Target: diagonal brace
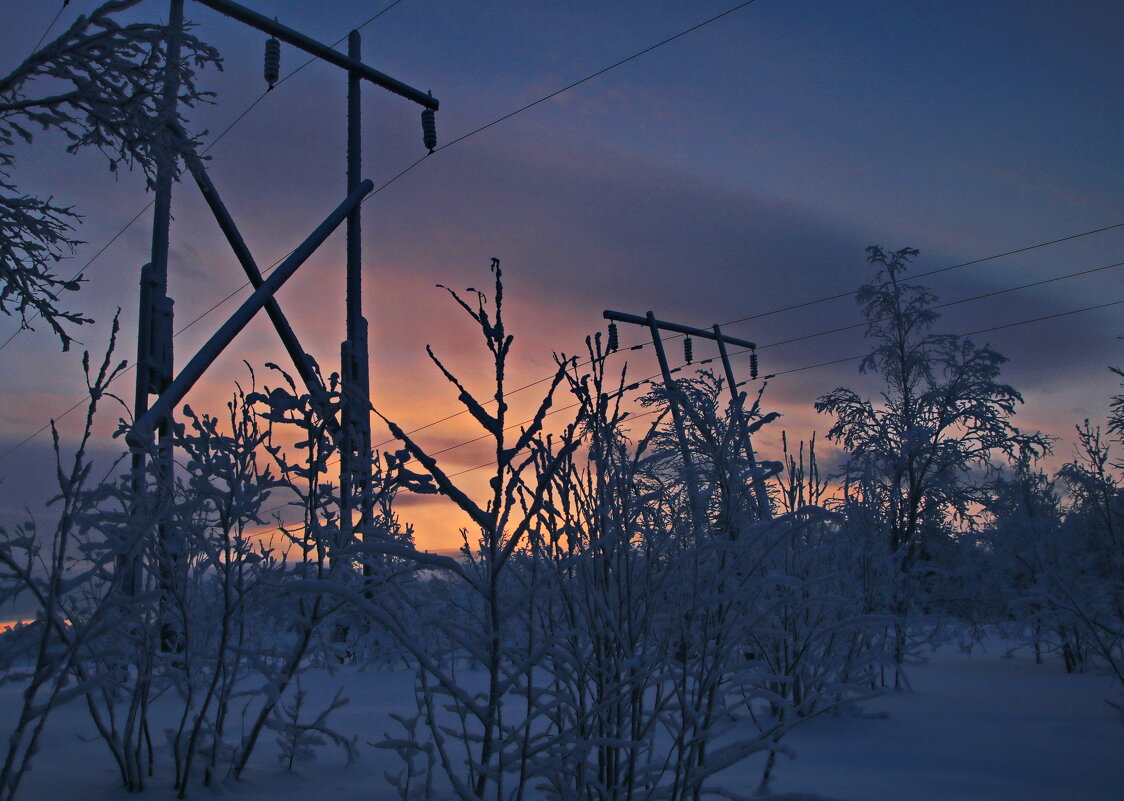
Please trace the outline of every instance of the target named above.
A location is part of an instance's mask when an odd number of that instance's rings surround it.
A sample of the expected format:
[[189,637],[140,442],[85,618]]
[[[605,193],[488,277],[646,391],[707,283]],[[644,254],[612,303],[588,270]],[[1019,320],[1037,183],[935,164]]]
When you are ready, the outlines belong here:
[[[264,279],[237,226],[214,186],[200,158],[193,151],[183,155],[186,164],[231,248],[255,290],[262,286]],[[314,400],[325,397],[326,390],[307,353],[301,346],[295,333],[274,297],[269,296],[264,307],[296,370]],[[334,417],[328,416],[326,422],[334,438],[340,427]]]
[[347,216],[374,189],[371,180],[364,180],[293,252],[254,292],[202,347],[141,418],[136,420],[126,436],[127,443],[134,448],[144,448],[151,440],[155,427],[170,417],[174,407],[180,403],[195,383],[256,314],[279,289],[331,234]]

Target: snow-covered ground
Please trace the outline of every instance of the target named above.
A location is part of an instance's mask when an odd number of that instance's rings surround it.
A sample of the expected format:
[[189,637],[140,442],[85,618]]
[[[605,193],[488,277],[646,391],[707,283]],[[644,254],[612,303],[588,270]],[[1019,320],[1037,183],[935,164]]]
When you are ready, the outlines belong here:
[[[780,794],[850,801],[1119,801],[1124,798],[1124,719],[1103,700],[1116,692],[1108,678],[1089,675],[1066,675],[1057,659],[1036,667],[1026,654],[1005,659],[1000,642],[969,656],[951,646],[910,671],[913,692],[892,693],[866,704],[868,716],[819,718],[792,733],[786,742],[796,758],[780,758],[772,790]],[[319,697],[327,698],[342,683],[351,702],[331,718],[337,729],[359,737],[361,759],[347,767],[342,753],[324,747],[316,761],[302,763],[291,773],[276,761],[273,743],[263,743],[246,778],[210,789],[194,786],[189,798],[221,797],[249,801],[360,801],[377,801],[395,797],[381,774],[398,766],[394,754],[368,746],[395,728],[387,712],[411,713],[410,675],[406,673],[344,671],[315,688]],[[121,801],[138,798],[119,789],[116,774],[79,703],[56,712],[32,772],[24,781],[20,796],[28,801]],[[750,795],[759,778],[762,761],[753,759],[722,774],[725,787]],[[0,689],[0,719],[9,724],[20,700],[18,687]],[[142,797],[163,801],[174,798],[169,779],[158,775]]]
[[887,715],[881,719],[821,718],[792,733],[788,741],[798,758],[779,762],[775,791],[816,793],[831,798],[877,801],[1031,801],[1121,801],[1124,797],[1124,719],[1104,701],[1118,691],[1104,676],[1066,675],[1059,658],[1037,666],[1026,653],[1005,659],[1000,643],[993,643],[969,656],[953,648],[934,654],[928,663],[910,670],[913,693],[894,693],[867,704],[866,711]]

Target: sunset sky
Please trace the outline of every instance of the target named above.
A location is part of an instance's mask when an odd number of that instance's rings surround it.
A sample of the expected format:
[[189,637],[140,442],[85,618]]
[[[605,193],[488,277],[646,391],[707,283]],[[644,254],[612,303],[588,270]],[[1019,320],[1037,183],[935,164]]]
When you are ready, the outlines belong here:
[[[1124,223],[1124,8],[1108,1],[759,1],[429,157],[364,205],[365,306],[371,329],[373,404],[410,429],[459,410],[455,396],[424,355],[427,343],[486,397],[479,334],[436,285],[489,287],[489,258],[502,258],[515,345],[513,387],[550,374],[554,352],[580,353],[606,307],[707,328],[856,288],[872,276],[863,247],[918,247],[917,273]],[[404,0],[362,30],[365,63],[439,97],[438,142],[451,140],[732,7],[733,0],[668,1]],[[260,264],[271,265],[297,243],[344,197],[345,75],[316,62],[272,91],[210,151],[209,170]],[[86,216],[77,236],[87,242],[58,272],[80,271],[123,227],[124,233],[88,266],[84,290],[65,299],[98,321],[75,332],[87,348],[101,352],[115,307],[122,307],[121,358],[133,358],[138,270],[148,258],[151,213],[124,227],[150,201],[137,174],[113,177],[96,151],[70,156],[57,138],[45,136],[18,150],[13,180],[25,191],[54,197]],[[1119,383],[1106,366],[1123,364],[1124,305],[976,336],[1011,358],[1004,377],[1027,398],[1015,422],[1059,437],[1051,468],[1070,457],[1073,425],[1086,417],[1100,422]],[[0,526],[41,510],[53,477],[48,434],[10,448],[82,398],[81,345],[64,355],[48,330],[18,334],[0,353]],[[175,192],[170,281],[178,330],[242,285],[244,279],[192,183]],[[935,276],[924,281],[946,302],[1124,261],[1124,226]],[[261,95],[263,35],[188,0],[187,17],[225,57],[225,69],[199,78],[217,97],[190,120],[208,143]],[[1120,267],[948,308],[936,329],[963,333],[1124,299]],[[343,229],[277,295],[305,345],[327,370],[336,370],[343,331]],[[380,186],[423,154],[418,106],[367,84],[364,88],[364,175]],[[777,458],[781,429],[797,440],[830,426],[811,409],[814,398],[842,384],[873,390],[852,362],[780,376],[769,383],[764,403],[785,415],[756,441],[764,458]],[[217,410],[249,362],[267,384],[265,361],[287,362],[267,319],[255,320],[188,399],[194,408]],[[387,3],[246,0],[247,5],[328,44],[336,41]],[[727,326],[727,332],[764,345],[858,322],[854,300],[845,298]],[[26,57],[60,5],[50,0],[0,4],[0,75]],[[762,373],[779,373],[864,352],[860,329],[761,350]],[[457,524],[442,505],[403,503],[423,548],[454,547]],[[176,362],[181,366],[247,295],[242,291],[176,338]],[[442,449],[480,433],[464,416],[417,434],[423,446]],[[453,472],[488,461],[480,442],[438,457]],[[647,349],[627,355],[636,375],[655,373],[654,355]],[[52,34],[98,3],[72,0]],[[284,46],[283,76],[308,58]],[[159,19],[168,6],[152,0],[134,14]],[[514,420],[537,399],[530,390],[517,396]],[[102,440],[96,458],[105,468],[117,444]],[[76,411],[62,422],[64,446],[80,421]],[[0,342],[17,330],[17,320],[3,318]],[[622,344],[640,342],[642,331],[625,327]],[[105,409],[106,432],[120,412]],[[131,398],[131,375],[117,390]]]

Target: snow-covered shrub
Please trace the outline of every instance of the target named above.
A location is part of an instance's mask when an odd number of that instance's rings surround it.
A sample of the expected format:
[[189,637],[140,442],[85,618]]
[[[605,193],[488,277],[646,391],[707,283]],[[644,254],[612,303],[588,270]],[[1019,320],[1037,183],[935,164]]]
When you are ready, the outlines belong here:
[[[710,788],[715,774],[756,752],[776,752],[785,732],[798,722],[855,697],[870,674],[874,640],[858,603],[835,594],[844,579],[825,554],[833,516],[809,504],[773,520],[763,517],[754,483],[780,466],[749,466],[733,412],[719,409],[720,383],[709,377],[652,393],[646,401],[657,417],[635,443],[626,432],[625,377],[611,383],[598,338],[589,341],[589,373],[579,372],[573,359],[557,359],[578,408],[559,435],[538,432],[550,396],[512,448],[503,440],[503,361],[508,343],[497,302],[495,319],[455,297],[481,326],[496,363],[497,417],[490,414],[457,382],[463,404],[496,439],[500,460],[487,507],[476,506],[406,434],[391,426],[440,488],[470,514],[481,531],[476,543],[467,531],[460,561],[416,553],[415,562],[441,576],[395,588],[402,603],[396,610],[351,600],[401,636],[416,658],[418,715],[398,720],[407,732],[378,745],[399,752],[404,768],[391,776],[403,799],[438,797],[440,783],[461,799],[518,798],[534,788],[555,799],[695,798]],[[664,425],[672,402],[680,405],[693,458],[688,466],[672,433]],[[766,648],[808,653],[779,671],[764,658]],[[750,428],[769,421],[753,409]]]
[[[143,527],[136,523],[147,511],[104,510],[105,499],[113,494],[112,485],[97,485],[91,478],[93,466],[87,455],[95,414],[109,387],[126,365],[111,362],[118,328],[115,317],[106,356],[96,371],[91,370],[88,352],[83,359],[90,399],[80,440],[69,465],[64,459],[58,434],[52,426],[59,488],[52,502],[58,509],[58,521],[52,532],[39,532],[32,522],[11,532],[0,529],[0,601],[28,595],[38,608],[35,621],[0,642],[0,682],[24,682],[23,706],[7,737],[7,747],[0,775],[0,799],[14,799],[23,775],[30,769],[41,733],[52,711],[69,700],[84,698],[98,732],[109,747],[126,787],[141,789],[147,764],[144,702],[150,674],[144,631],[156,608],[154,594],[137,590],[126,596],[119,565],[144,549]],[[99,519],[107,523],[105,536],[91,536],[91,526]],[[131,708],[128,716],[115,715],[121,701]]]
[[291,771],[295,762],[315,760],[317,748],[331,742],[346,753],[348,766],[355,760],[357,751],[357,738],[343,735],[328,725],[328,718],[331,713],[347,704],[349,700],[342,696],[342,690],[337,691],[330,703],[309,720],[303,720],[308,693],[301,686],[301,681],[298,674],[294,695],[289,702],[283,702],[274,708],[271,718],[266,725],[278,734],[276,740],[279,747],[278,759]]
[[[410,611],[398,615],[364,604],[370,614],[387,625],[412,652],[417,665],[416,691],[428,741],[405,744],[399,752],[406,755],[431,747],[445,779],[459,798],[506,798],[530,778],[534,717],[514,701],[521,695],[532,703],[531,674],[548,646],[536,640],[534,631],[520,625],[521,615],[541,597],[537,583],[527,584],[517,567],[530,528],[541,511],[552,476],[579,444],[571,425],[554,448],[539,436],[556,387],[564,380],[565,364],[560,366],[532,421],[515,435],[508,434],[508,406],[505,399],[507,362],[513,338],[504,328],[502,275],[498,259],[492,262],[495,285],[491,314],[480,291],[472,305],[450,289],[450,295],[478,326],[492,360],[494,413],[477,400],[431,351],[431,359],[458,391],[460,402],[495,443],[497,462],[487,499],[479,502],[462,490],[421,447],[391,421],[386,422],[412,458],[428,473],[437,489],[459,506],[473,522],[475,534],[466,533],[460,561],[386,545],[383,552],[407,557],[420,567],[440,570],[444,574],[430,589],[449,589],[456,584],[460,589],[444,596],[461,598],[456,619],[445,609],[429,605],[411,605],[409,596],[401,596],[401,608]],[[457,668],[464,658],[482,668],[483,690]],[[414,635],[419,628],[437,633],[423,644]],[[444,653],[424,646],[449,646]]]

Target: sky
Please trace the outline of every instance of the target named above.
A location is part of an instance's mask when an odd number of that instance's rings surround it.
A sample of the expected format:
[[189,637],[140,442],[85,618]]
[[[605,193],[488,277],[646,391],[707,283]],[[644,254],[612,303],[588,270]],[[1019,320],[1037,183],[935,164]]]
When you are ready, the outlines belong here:
[[[872,277],[864,247],[917,247],[914,272],[933,270],[1124,223],[1123,7],[1107,2],[758,1],[428,157],[363,205],[365,311],[370,325],[373,404],[409,430],[460,410],[454,393],[425,355],[427,344],[474,389],[489,396],[479,333],[436,285],[488,288],[490,258],[503,260],[510,330],[516,334],[511,375],[513,387],[550,375],[555,353],[583,354],[585,335],[605,328],[601,310],[614,309],[704,327],[720,322],[729,334],[765,345],[859,322],[854,298],[845,297],[783,313],[774,310],[853,290]],[[402,0],[362,29],[364,62],[439,98],[438,142],[448,142],[733,7],[733,0],[583,2]],[[122,308],[121,358],[133,356],[138,270],[148,258],[151,214],[129,223],[150,201],[139,174],[112,175],[96,151],[71,155],[49,134],[17,149],[13,178],[24,191],[52,196],[82,212],[81,247],[59,272],[85,271],[87,284],[66,300],[98,321],[75,331],[82,344],[65,354],[47,329],[19,333],[0,353],[0,526],[43,515],[54,473],[48,434],[12,448],[83,397],[82,348],[101,354],[116,307]],[[271,265],[308,234],[345,195],[345,77],[337,68],[314,62],[268,94],[208,151],[210,174],[260,264]],[[1058,437],[1051,469],[1072,456],[1072,427],[1086,417],[1101,422],[1119,382],[1106,367],[1123,364],[1124,304],[973,336],[1009,357],[1003,377],[1027,399],[1014,422]],[[169,281],[178,329],[232,295],[176,338],[176,361],[181,366],[246,296],[244,278],[192,183],[175,187]],[[1124,262],[1124,226],[923,278],[945,302]],[[224,55],[224,69],[199,75],[215,102],[190,113],[190,125],[208,144],[261,96],[263,35],[189,0],[186,18]],[[1124,299],[1120,267],[948,308],[936,330],[960,334]],[[336,369],[343,330],[342,228],[277,294],[304,345],[328,371]],[[815,398],[842,384],[873,394],[878,386],[850,361],[778,376],[767,384],[764,405],[784,415],[754,441],[763,458],[779,458],[780,431],[797,441],[831,425],[811,408]],[[368,84],[363,88],[364,174],[380,186],[424,155],[418,106]],[[195,409],[220,411],[236,380],[276,383],[264,363],[288,363],[267,319],[249,325],[187,399]],[[247,5],[325,43],[335,42],[390,3],[247,0]],[[760,350],[761,374],[781,373],[864,353],[862,331],[857,329]],[[61,4],[11,1],[0,5],[0,75],[25,59]],[[402,502],[421,548],[453,548],[461,523],[441,500]],[[480,434],[464,416],[417,433],[423,447],[443,450]],[[487,448],[476,442],[438,457],[448,471],[464,470],[488,461]],[[94,455],[107,470],[120,446],[107,437],[121,410],[105,408]],[[620,356],[641,377],[657,371],[650,348]],[[63,448],[73,443],[81,417],[77,411],[60,420]],[[72,0],[51,35],[97,3]],[[512,398],[514,420],[538,400],[531,389]],[[151,0],[131,15],[160,20],[168,6]],[[282,75],[308,59],[284,45]],[[17,331],[17,320],[1,318],[0,342]],[[642,330],[624,327],[622,344],[643,342]],[[487,470],[460,479],[479,491]],[[697,358],[714,355],[696,341]],[[131,397],[128,375],[118,390]],[[821,443],[827,462],[839,456]]]

